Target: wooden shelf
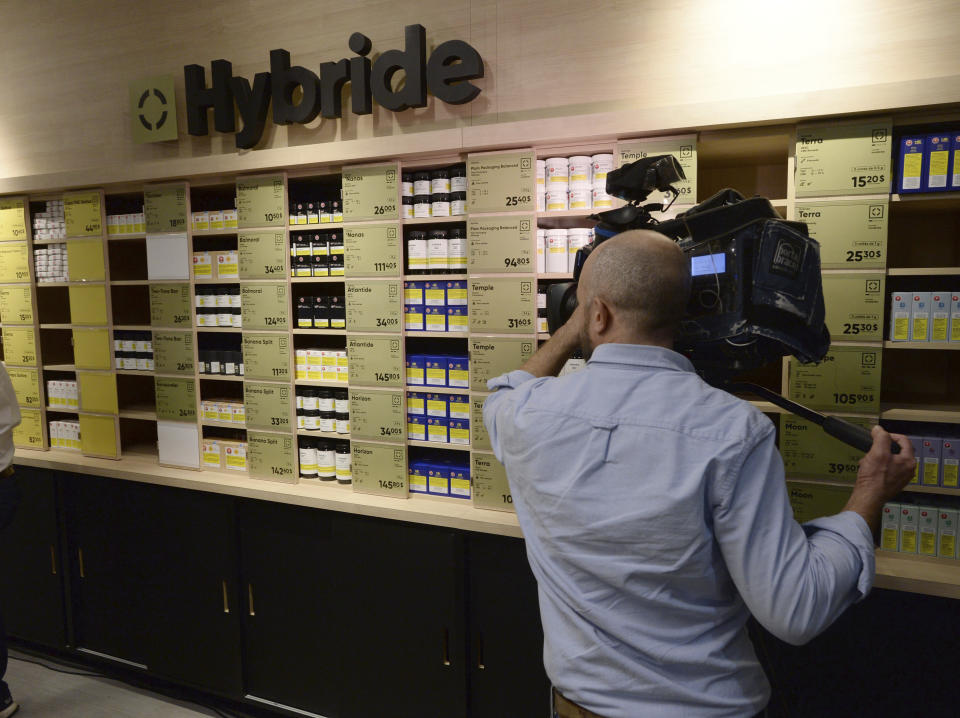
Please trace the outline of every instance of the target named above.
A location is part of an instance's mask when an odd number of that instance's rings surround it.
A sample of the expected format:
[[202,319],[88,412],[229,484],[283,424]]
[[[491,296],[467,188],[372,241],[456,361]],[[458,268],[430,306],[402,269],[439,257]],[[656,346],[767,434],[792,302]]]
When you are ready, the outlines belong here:
[[119,375],[144,376],[154,376],[157,374],[151,370],[136,370],[116,369],[115,373]]
[[328,439],[329,440],[350,440],[350,434],[339,434],[335,432],[328,432],[312,431],[304,429],[297,429],[296,434],[300,436]]
[[190,230],[190,234],[195,237],[205,237],[228,236],[236,236],[239,231],[237,228],[223,228],[225,229],[203,230]]
[[117,415],[121,418],[153,420],[157,420],[157,416],[155,407],[148,405],[136,405],[131,407],[121,408]]
[[223,428],[246,430],[246,424],[241,422],[229,422],[207,419],[201,419],[200,421],[201,425],[205,426]]
[[451,224],[464,223],[467,221],[467,215],[456,215],[458,216],[440,217],[414,218],[401,220],[402,224],[407,225]]
[[411,391],[423,393],[435,393],[453,395],[468,395],[471,391],[467,388],[436,387],[420,386],[412,386],[408,385],[404,388],[408,391]]
[[907,421],[915,421],[939,423],[960,423],[960,406],[946,407],[937,407],[933,405],[903,405],[881,404],[880,419]]
[[451,450],[466,451],[470,451],[471,447],[467,445],[436,442],[424,441],[408,439],[405,443],[409,446],[412,446],[430,448],[435,448]]
[[151,325],[113,325],[112,329],[116,330],[125,331],[151,331],[155,328]]
[[[787,482],[799,482],[853,489],[855,477],[853,477],[848,481],[842,481],[834,479],[813,478],[809,477],[791,475],[786,477]],[[960,497],[960,489],[915,485],[909,485],[903,489],[903,493],[913,493],[936,494],[948,496],[956,496]]]
[[346,329],[331,329],[313,328],[309,329],[305,328],[296,328],[292,330],[292,334],[318,335],[346,336]]
[[41,323],[39,326],[40,329],[72,329],[74,325],[67,323]]
[[[245,377],[244,376],[198,373],[197,378],[204,380],[227,381],[244,381]],[[189,379],[189,376],[185,377]]]
[[463,273],[458,274],[437,274],[433,275],[427,274],[404,274],[401,278],[405,281],[441,281],[464,280],[468,279],[470,275]]
[[44,408],[49,412],[52,412],[74,414],[79,414],[78,408],[67,408],[57,407],[48,405]]
[[[200,332],[242,332],[244,328],[238,327],[212,327],[194,326],[195,331]],[[252,331],[286,331],[284,330],[249,330]]]
[[112,240],[116,240],[120,241],[125,240],[139,240],[146,239],[146,233],[125,233],[123,234],[108,234],[106,238],[108,241]]
[[467,339],[470,332],[429,331],[413,330],[404,330],[404,336],[413,337],[449,338],[456,339]]
[[[194,284],[201,285],[235,284],[238,284],[242,281],[238,278],[223,278],[201,279],[193,278]],[[242,280],[245,281],[271,281],[269,280]],[[280,280],[272,280],[275,281],[282,281]]]
[[48,287],[60,287],[83,286],[105,286],[105,281],[63,281],[61,282],[37,282],[36,286],[39,288]]
[[929,192],[927,193],[890,194],[891,208],[895,208],[899,211],[928,211],[960,209],[960,192]]
[[76,369],[75,364],[44,364],[41,369],[52,371],[75,371]]
[[348,382],[333,382],[316,380],[302,379],[295,379],[295,385],[324,387],[333,388],[348,388]]
[[66,239],[34,239],[31,244],[38,245],[44,245],[64,243],[66,242]]
[[883,342],[883,347],[891,349],[937,350],[960,350],[960,342],[931,342],[891,341],[888,340]]
[[137,280],[111,280],[110,283],[111,286],[133,286],[148,285],[150,282],[150,280],[144,279],[139,279]]
[[342,222],[335,223],[329,222],[327,223],[305,224],[288,224],[287,226],[290,232],[313,231],[320,230],[341,229],[344,227]]
[[960,560],[930,557],[877,550],[876,555],[876,578],[874,583],[875,587],[953,598],[960,598]]
[[346,280],[344,276],[318,276],[316,277],[291,277],[290,280],[293,283],[342,283]]
[[887,271],[888,276],[953,276],[960,275],[960,267],[926,267],[908,268],[889,268]]

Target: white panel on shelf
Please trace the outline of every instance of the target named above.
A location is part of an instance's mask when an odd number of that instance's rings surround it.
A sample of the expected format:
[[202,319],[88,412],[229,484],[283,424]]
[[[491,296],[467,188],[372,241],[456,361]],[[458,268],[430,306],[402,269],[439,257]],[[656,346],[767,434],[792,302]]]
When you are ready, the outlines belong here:
[[181,279],[188,280],[190,275],[190,255],[188,237],[184,232],[175,234],[148,235],[146,239],[148,279]]

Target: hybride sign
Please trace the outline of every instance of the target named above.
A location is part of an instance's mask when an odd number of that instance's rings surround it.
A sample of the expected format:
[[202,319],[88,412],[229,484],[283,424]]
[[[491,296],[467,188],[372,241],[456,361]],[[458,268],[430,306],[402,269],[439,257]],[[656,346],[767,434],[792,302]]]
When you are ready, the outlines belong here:
[[[341,97],[345,83],[350,82],[351,111],[358,115],[371,114],[373,100],[386,109],[396,112],[427,105],[427,90],[447,104],[466,104],[481,92],[470,80],[483,77],[483,62],[478,52],[466,42],[453,40],[442,43],[427,58],[425,28],[417,24],[405,27],[405,48],[384,51],[373,63],[367,56],[372,48],[371,40],[358,31],[352,34],[347,45],[357,56],[319,64],[319,74],[300,66],[291,66],[289,53],[281,48],[270,52],[270,71],[255,74],[252,84],[247,78],[233,76],[231,62],[217,59],[211,63],[212,84],[207,87],[203,65],[187,65],[184,69],[187,110],[188,132],[196,136],[208,135],[208,109],[213,109],[215,131],[236,134],[236,147],[243,149],[253,148],[262,136],[271,100],[273,120],[276,124],[309,123],[319,115],[325,118],[340,118],[343,111]],[[394,89],[394,76],[402,70],[405,80],[398,89]],[[236,131],[235,106],[242,121],[242,130]],[[299,101],[294,105],[294,94],[299,87],[303,91]]]

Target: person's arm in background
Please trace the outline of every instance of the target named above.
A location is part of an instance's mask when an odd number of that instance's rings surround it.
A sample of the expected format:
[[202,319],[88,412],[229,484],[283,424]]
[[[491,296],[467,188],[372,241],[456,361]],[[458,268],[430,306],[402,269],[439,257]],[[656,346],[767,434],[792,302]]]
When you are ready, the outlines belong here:
[[794,521],[787,494],[782,460],[776,448],[772,427],[760,441],[743,449],[742,462],[718,491],[719,504],[714,507],[714,532],[730,575],[750,611],[765,628],[784,641],[798,645],[808,642],[831,624],[847,607],[868,594],[874,575],[874,527],[878,525],[883,504],[892,499],[910,480],[914,464],[913,448],[903,436],[893,436],[903,451],[898,455],[890,454],[890,435],[877,426],[873,429],[874,444],[862,461],[855,488],[843,512],[799,525]]
[[4,470],[13,462],[14,450],[12,432],[15,427],[20,424],[21,416],[17,399],[12,383],[3,364],[0,362],[0,471]]

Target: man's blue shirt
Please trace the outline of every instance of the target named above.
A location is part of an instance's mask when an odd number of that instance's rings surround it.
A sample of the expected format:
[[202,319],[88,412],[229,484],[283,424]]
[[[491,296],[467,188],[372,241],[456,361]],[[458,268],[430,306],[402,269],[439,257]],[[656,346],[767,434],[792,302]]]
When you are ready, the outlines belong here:
[[506,468],[531,567],[537,579],[545,639],[544,662],[551,681],[566,697],[606,718],[751,716],[766,705],[770,690],[744,627],[750,612],[772,633],[793,644],[807,642],[870,590],[874,572],[873,540],[864,519],[850,511],[800,525],[793,520],[773,424],[751,405],[701,381],[686,358],[664,347],[603,343],[583,369],[563,377],[536,378],[519,369],[490,381],[483,417],[495,454]]

